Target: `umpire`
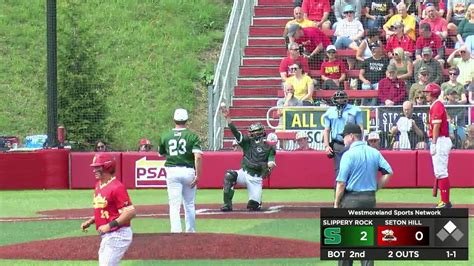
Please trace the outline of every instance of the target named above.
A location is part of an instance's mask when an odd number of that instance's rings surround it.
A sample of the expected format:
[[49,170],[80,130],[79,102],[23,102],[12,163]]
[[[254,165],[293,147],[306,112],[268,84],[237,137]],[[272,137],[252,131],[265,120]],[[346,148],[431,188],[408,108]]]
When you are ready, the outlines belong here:
[[346,124],[351,123],[359,125],[361,129],[363,128],[362,113],[360,108],[348,103],[348,94],[344,91],[336,91],[333,95],[332,99],[334,106],[330,107],[323,115],[324,121],[323,141],[327,155],[334,160],[335,177],[338,175],[341,156],[341,153],[344,148],[344,143],[341,134]]
[[[348,148],[344,153],[341,159],[340,166],[340,170],[337,176],[336,195],[334,204],[334,208],[372,208],[376,207],[376,199],[375,195],[376,191],[384,186],[393,174],[391,167],[379,151],[367,145],[362,139],[362,131],[359,125],[349,123],[344,128],[342,134],[344,143]],[[348,266],[352,266],[353,260],[345,260],[339,261],[339,265]],[[374,265],[374,261],[363,260],[361,265],[366,266]],[[377,173],[378,169],[382,174],[381,180],[377,181]]]

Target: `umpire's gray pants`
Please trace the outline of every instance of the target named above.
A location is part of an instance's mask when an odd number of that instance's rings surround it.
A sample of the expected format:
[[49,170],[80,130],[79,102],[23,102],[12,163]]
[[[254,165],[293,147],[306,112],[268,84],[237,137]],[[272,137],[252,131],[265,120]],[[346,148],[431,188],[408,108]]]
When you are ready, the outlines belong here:
[[[376,208],[376,203],[375,192],[348,192],[346,191],[343,196],[341,203],[341,208]],[[353,266],[353,260],[340,260],[338,263],[339,266]],[[361,266],[374,266],[374,261],[372,260],[361,260]]]

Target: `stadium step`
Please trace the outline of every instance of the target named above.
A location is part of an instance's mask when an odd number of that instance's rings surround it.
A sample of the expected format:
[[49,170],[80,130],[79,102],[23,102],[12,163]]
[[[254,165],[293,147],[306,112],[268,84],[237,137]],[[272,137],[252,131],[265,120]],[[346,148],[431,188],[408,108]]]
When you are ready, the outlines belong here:
[[279,78],[274,79],[262,78],[249,78],[239,77],[237,83],[238,86],[271,86],[280,85],[281,87],[281,79]]
[[293,1],[295,0],[258,0],[258,5],[278,6],[289,6],[293,5]]
[[278,68],[283,57],[268,58],[262,57],[244,57],[242,63],[243,66],[270,66]]
[[256,17],[266,17],[270,16],[279,17],[291,17],[293,14],[293,9],[294,9],[292,5],[284,6],[274,6],[266,5],[268,6],[261,5],[255,7],[255,13],[254,13]]
[[286,47],[263,47],[253,46],[249,46],[245,48],[244,54],[247,56],[285,56],[287,51],[288,50],[284,48]]
[[267,67],[261,66],[241,66],[239,70],[239,75],[242,76],[260,76],[275,77],[279,77],[279,72],[278,67],[272,66]]
[[249,35],[249,36],[254,37],[278,37],[282,37],[283,33],[283,27],[281,26],[275,26],[277,27],[271,26],[250,26]]
[[265,97],[267,98],[234,98],[232,102],[232,106],[237,107],[263,107],[276,106],[277,100],[277,98],[271,98]]
[[248,45],[251,46],[277,46],[284,47],[286,46],[285,41],[282,36],[278,36],[280,37],[250,37],[248,41]]
[[283,32],[283,28],[287,23],[287,22],[293,19],[293,17],[255,17],[253,21],[253,26],[279,26],[282,30]]
[[277,85],[279,86],[255,87],[235,87],[234,92],[234,97],[257,97],[262,96],[271,97],[275,97],[278,95],[278,91],[281,90],[281,85]]
[[243,107],[231,107],[230,110],[232,117],[238,118],[238,117],[242,118],[246,117],[247,118],[254,117],[265,118],[268,110],[268,107],[249,108]]

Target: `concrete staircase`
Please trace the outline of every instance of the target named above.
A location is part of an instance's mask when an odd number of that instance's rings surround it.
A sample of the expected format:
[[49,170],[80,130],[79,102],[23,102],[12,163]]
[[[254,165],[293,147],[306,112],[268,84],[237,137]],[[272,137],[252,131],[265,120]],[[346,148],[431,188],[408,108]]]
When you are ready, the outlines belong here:
[[[292,19],[293,9],[293,0],[259,0],[258,4],[255,8],[255,12],[249,35],[248,44],[244,52],[244,57],[239,72],[238,83],[234,90],[234,95],[232,101],[231,112],[234,123],[241,132],[246,134],[249,125],[256,122],[260,122],[266,126],[266,115],[269,108],[275,106],[278,98],[278,90],[281,90],[281,82],[278,69],[281,60],[286,54],[285,42],[282,35],[286,22]],[[224,132],[224,148],[230,148],[233,138],[232,134],[227,127]],[[271,119],[272,126],[278,124],[277,119]],[[267,133],[274,131],[267,127]]]

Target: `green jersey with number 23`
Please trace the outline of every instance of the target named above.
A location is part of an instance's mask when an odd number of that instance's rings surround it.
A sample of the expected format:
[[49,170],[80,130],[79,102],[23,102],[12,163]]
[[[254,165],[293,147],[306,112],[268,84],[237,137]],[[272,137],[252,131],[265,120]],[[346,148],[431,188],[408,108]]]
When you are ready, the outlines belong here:
[[166,156],[165,166],[181,166],[195,168],[194,153],[202,153],[200,141],[198,135],[186,128],[175,128],[163,135],[160,141],[159,149],[159,153]]

